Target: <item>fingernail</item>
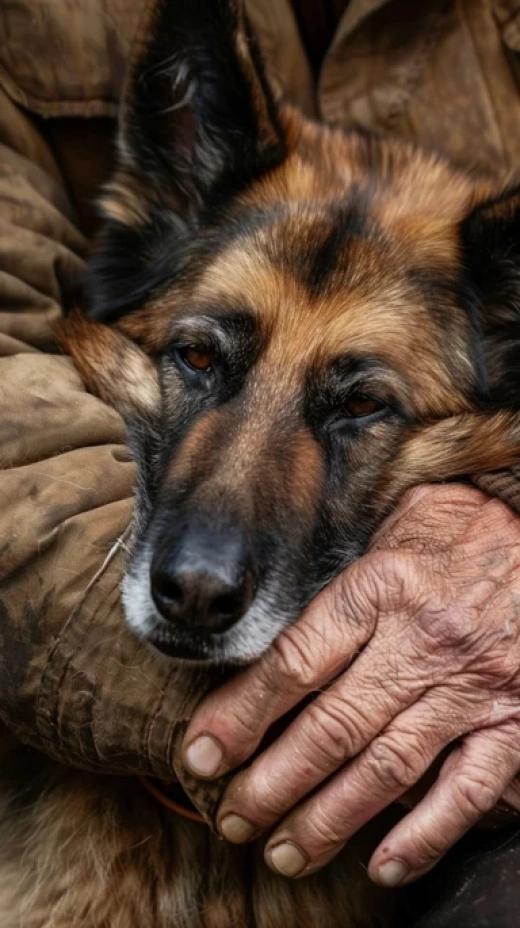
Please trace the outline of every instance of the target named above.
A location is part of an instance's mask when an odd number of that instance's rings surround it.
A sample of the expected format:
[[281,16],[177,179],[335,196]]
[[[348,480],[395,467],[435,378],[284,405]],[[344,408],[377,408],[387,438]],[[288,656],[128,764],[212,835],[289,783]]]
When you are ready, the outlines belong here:
[[387,887],[394,887],[400,885],[405,879],[409,873],[410,868],[404,861],[396,859],[391,859],[377,869],[377,879],[380,884]]
[[295,844],[285,842],[269,849],[266,853],[272,867],[283,875],[289,877],[295,877],[301,873],[309,861],[306,856]]
[[211,736],[206,734],[200,736],[193,741],[185,751],[185,762],[195,776],[209,777],[215,776],[223,760],[223,750],[219,743]]
[[222,820],[219,827],[219,831],[223,837],[231,842],[240,844],[249,840],[255,832],[255,826],[245,818],[233,813],[228,813]]

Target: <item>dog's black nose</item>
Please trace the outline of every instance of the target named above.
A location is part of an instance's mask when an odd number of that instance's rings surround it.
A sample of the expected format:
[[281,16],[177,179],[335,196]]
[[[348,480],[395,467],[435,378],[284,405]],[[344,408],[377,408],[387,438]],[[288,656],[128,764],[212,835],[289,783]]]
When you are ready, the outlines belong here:
[[169,549],[166,545],[160,547],[153,559],[151,569],[151,590],[154,603],[161,615],[170,622],[212,633],[223,632],[237,622],[249,608],[255,593],[255,574],[247,544],[240,535],[228,531],[222,534],[212,531],[199,530],[185,532],[180,543]]

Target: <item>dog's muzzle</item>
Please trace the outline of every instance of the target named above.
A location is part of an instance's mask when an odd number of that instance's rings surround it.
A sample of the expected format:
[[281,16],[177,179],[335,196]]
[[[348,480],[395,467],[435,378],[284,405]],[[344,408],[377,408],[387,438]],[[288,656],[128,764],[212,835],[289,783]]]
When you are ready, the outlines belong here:
[[256,572],[250,546],[244,533],[230,524],[220,525],[198,520],[183,530],[179,538],[172,541],[167,532],[157,541],[150,571],[151,594],[155,607],[163,619],[185,631],[189,629],[209,636],[227,631],[243,617],[252,603],[256,589]]

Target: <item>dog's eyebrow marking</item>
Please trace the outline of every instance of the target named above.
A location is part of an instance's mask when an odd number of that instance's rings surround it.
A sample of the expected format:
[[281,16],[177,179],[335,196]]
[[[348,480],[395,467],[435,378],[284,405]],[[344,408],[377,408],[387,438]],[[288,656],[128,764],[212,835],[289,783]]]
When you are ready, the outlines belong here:
[[357,389],[375,391],[382,399],[387,401],[411,422],[413,418],[412,386],[404,372],[398,372],[382,358],[364,356],[354,353],[342,356],[332,360],[326,366],[318,368],[311,372],[307,380],[306,388],[308,400],[317,395],[323,400],[327,399],[331,402],[338,402],[350,392]]
[[319,373],[320,378],[332,385],[340,385],[348,381],[350,385],[366,382],[375,378],[379,380],[386,378],[387,381],[393,383],[398,382],[411,388],[409,380],[404,372],[397,372],[384,358],[371,355],[367,356],[357,353],[350,353],[330,360],[326,367],[322,368]]
[[200,337],[207,337],[210,341],[216,337],[226,346],[233,347],[237,341],[247,345],[255,335],[257,330],[257,321],[252,313],[242,308],[222,305],[197,311],[196,307],[188,316],[177,318],[170,332],[170,340],[174,341],[179,338]]

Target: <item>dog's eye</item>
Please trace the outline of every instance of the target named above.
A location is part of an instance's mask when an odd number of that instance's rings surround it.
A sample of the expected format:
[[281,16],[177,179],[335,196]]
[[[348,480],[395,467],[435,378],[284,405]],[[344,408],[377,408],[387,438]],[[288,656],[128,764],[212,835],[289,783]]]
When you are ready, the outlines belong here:
[[343,405],[343,413],[349,418],[356,419],[360,419],[373,416],[386,410],[385,404],[378,400],[367,396],[359,395],[351,395]]
[[392,411],[391,407],[381,400],[362,394],[351,394],[348,398],[344,399],[341,406],[337,407],[330,421],[330,427],[335,431],[349,431],[356,430],[386,418]]
[[212,369],[213,363],[212,355],[207,351],[198,348],[194,346],[188,346],[178,350],[178,354],[184,364],[193,370],[198,372],[207,373]]

